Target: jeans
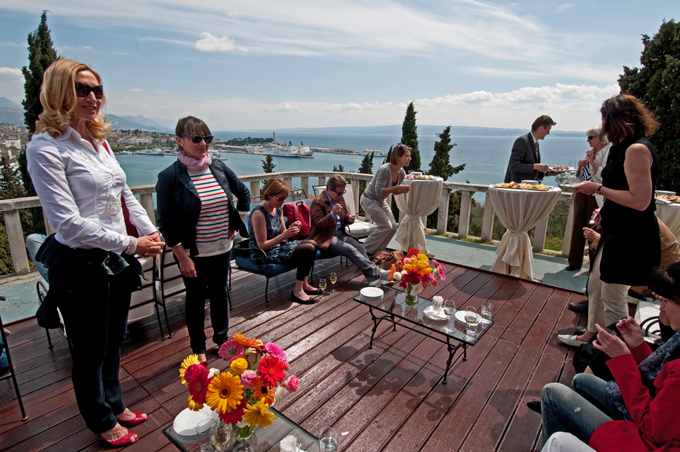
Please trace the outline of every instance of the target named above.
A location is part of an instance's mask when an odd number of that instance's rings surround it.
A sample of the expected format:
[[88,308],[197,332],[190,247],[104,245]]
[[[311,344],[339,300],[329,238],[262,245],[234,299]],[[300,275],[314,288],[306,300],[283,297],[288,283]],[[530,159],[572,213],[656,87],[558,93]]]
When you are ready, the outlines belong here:
[[196,354],[206,353],[206,337],[204,329],[205,309],[205,300],[210,298],[210,316],[213,329],[213,342],[219,346],[228,339],[228,302],[229,298],[228,287],[228,267],[230,263],[230,251],[216,256],[198,257],[193,257],[197,278],[188,278],[182,275],[186,290],[185,314],[192,352]]
[[49,283],[48,276],[48,269],[42,263],[35,260],[35,256],[37,252],[42,245],[46,238],[45,234],[30,234],[26,239],[26,245],[29,257],[33,262],[36,268],[45,281]]
[[581,373],[575,375],[572,381],[572,389],[582,396],[591,403],[614,420],[625,420],[621,413],[617,408],[612,398],[606,390],[606,381],[591,374]]
[[380,269],[369,259],[363,246],[358,241],[341,230],[337,230],[328,249],[329,254],[345,256],[353,263],[357,265],[369,282],[374,281],[380,277]]
[[572,434],[583,442],[587,444],[596,428],[612,419],[571,388],[559,383],[548,383],[543,389],[541,394],[543,426],[543,440],[545,444],[550,436],[557,432],[567,432]]

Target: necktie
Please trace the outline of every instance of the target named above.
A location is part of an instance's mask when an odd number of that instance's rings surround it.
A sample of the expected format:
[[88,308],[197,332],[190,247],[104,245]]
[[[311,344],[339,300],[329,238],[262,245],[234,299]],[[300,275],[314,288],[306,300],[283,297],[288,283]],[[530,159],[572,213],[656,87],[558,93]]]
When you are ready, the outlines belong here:
[[540,163],[539,145],[537,141],[534,143],[535,149],[535,151],[536,163]]

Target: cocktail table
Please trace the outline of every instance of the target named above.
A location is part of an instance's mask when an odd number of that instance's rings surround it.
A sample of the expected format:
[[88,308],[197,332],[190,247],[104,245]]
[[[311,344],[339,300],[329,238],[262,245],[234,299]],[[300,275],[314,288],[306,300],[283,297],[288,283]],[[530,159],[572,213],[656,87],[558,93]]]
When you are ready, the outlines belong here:
[[[292,434],[296,436],[302,448],[306,452],[319,452],[318,439],[313,435],[273,408],[269,408],[276,416],[272,425],[268,427],[257,429],[255,435],[249,442],[255,452],[275,451],[279,451],[279,443],[285,437]],[[175,435],[172,423],[163,429],[163,432],[180,451],[187,452],[199,451],[198,444],[189,444],[181,443]],[[237,444],[232,437],[230,445],[227,451],[233,450]]]
[[444,320],[436,320],[429,317],[424,313],[425,309],[432,306],[432,302],[419,296],[419,304],[415,307],[407,306],[405,302],[405,292],[389,286],[380,286],[384,293],[383,299],[374,301],[366,300],[360,295],[354,298],[355,301],[368,306],[374,323],[369,348],[372,348],[375,333],[380,323],[384,320],[392,323],[395,331],[397,324],[405,328],[430,337],[447,345],[449,354],[443,379],[443,384],[447,384],[447,376],[455,353],[459,348],[463,347],[463,360],[466,360],[467,346],[474,346],[491,326],[495,322],[484,323],[480,322],[475,336],[470,336],[465,333],[465,325],[456,319],[456,315]]

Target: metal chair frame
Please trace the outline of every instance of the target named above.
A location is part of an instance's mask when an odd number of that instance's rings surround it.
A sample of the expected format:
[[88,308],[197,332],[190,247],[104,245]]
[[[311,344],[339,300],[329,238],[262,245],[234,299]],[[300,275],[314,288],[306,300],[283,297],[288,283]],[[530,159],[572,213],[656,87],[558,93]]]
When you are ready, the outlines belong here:
[[[8,343],[1,317],[0,318],[0,334],[2,338],[3,345],[2,348],[4,348],[8,362],[9,367],[7,371],[0,375],[0,381],[12,378],[12,380],[17,398],[22,415],[22,422],[28,419],[22,400],[12,361]],[[6,301],[5,297],[0,296],[0,301]]]

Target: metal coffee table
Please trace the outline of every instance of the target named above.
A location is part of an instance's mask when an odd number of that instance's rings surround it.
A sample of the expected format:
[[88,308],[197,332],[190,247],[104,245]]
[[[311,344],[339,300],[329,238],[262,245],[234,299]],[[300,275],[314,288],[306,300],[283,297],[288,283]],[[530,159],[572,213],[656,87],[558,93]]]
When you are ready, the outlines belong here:
[[419,304],[415,307],[406,306],[404,292],[388,286],[380,286],[384,293],[382,300],[372,301],[366,300],[360,294],[353,300],[369,307],[374,324],[369,348],[372,348],[375,333],[380,323],[385,320],[393,324],[395,332],[397,325],[430,337],[447,345],[449,354],[442,384],[447,384],[447,376],[455,353],[459,348],[463,347],[463,360],[466,360],[467,346],[474,346],[492,325],[493,321],[486,323],[480,322],[477,333],[474,337],[465,334],[465,325],[456,319],[455,315],[445,320],[436,320],[429,317],[423,311],[432,305],[432,301],[419,296]]

